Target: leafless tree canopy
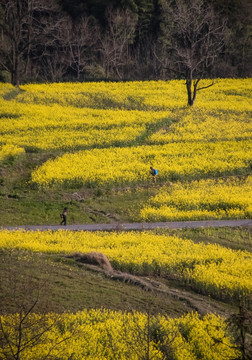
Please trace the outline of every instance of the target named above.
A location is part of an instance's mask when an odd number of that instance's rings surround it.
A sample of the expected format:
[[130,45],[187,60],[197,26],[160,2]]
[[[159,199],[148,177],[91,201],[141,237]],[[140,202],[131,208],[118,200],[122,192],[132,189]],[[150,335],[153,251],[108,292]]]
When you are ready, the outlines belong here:
[[[210,75],[216,60],[223,50],[227,33],[226,23],[224,19],[219,19],[215,14],[212,7],[204,3],[203,0],[196,0],[190,3],[185,0],[175,0],[173,8],[170,5],[168,0],[163,0],[163,11],[162,34],[160,62],[163,64],[163,68],[171,75],[177,74],[186,80],[187,91],[188,95],[188,104],[192,105],[195,100],[197,90],[204,89],[199,87],[199,81],[204,78]],[[209,86],[213,85],[210,81]]]
[[99,41],[100,45],[100,52],[104,68],[107,76],[111,71],[116,73],[121,80],[123,76],[123,67],[127,66],[130,61],[129,49],[129,45],[133,43],[137,20],[136,16],[128,10],[113,10],[112,8],[108,8],[106,15],[106,19],[108,24],[107,30],[104,35],[101,32]]
[[117,1],[109,0],[99,0],[99,7],[94,7],[91,0],[83,2],[66,0],[0,0],[0,81],[8,80],[19,87],[20,82],[28,81],[97,80],[105,79],[114,80],[136,80],[182,78],[186,79],[189,105],[194,102],[199,85],[200,79],[221,76],[251,76],[251,39],[250,32],[252,7],[248,0],[244,0],[238,4],[236,0],[229,1],[235,10],[236,18],[227,5],[219,0],[144,0]]
[[57,15],[59,9],[54,1],[48,0],[1,0],[0,3],[2,16],[0,22],[0,28],[2,33],[0,45],[0,50],[1,58],[0,63],[2,67],[11,73],[11,82],[18,86],[20,81],[20,76],[24,74],[27,70],[33,49],[35,47],[39,44],[44,44],[49,38],[53,38],[54,42],[54,37],[62,23],[62,18]]

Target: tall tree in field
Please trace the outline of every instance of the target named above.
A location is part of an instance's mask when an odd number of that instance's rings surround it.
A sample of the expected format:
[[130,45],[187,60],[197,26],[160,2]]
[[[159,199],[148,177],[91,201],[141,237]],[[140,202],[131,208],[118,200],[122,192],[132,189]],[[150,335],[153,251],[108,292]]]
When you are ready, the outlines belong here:
[[179,78],[184,78],[186,81],[186,85],[188,101],[188,105],[193,105],[196,98],[197,91],[213,85],[213,81],[208,84],[200,87],[200,80],[210,76],[212,68],[219,55],[222,51],[225,43],[225,32],[226,30],[225,21],[218,18],[211,7],[201,0],[194,0],[190,1],[184,0],[178,0],[172,1],[166,0],[162,0],[162,10],[163,17],[161,25],[162,33],[162,41],[160,60],[164,69]]
[[6,70],[11,73],[11,81],[13,85],[19,86],[21,77],[25,70],[27,62],[30,57],[30,52],[32,45],[36,45],[44,41],[45,37],[49,34],[53,34],[58,25],[58,21],[51,21],[52,14],[57,14],[58,8],[53,0],[0,0],[0,64],[1,68]]

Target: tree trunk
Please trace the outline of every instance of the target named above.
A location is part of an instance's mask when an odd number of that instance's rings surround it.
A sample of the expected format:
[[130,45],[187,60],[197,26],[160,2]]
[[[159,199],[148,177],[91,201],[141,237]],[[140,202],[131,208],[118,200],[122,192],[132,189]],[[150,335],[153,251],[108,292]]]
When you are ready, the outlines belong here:
[[[196,94],[198,89],[198,84],[200,80],[201,79],[194,80],[193,82],[191,75],[190,78],[186,80],[187,93],[188,97],[188,105],[192,106],[194,103],[196,98]],[[192,91],[192,87],[193,85],[193,89]]]
[[13,69],[11,75],[11,81],[12,85],[17,86],[15,87],[19,88],[20,82],[20,73],[19,69],[20,63],[19,65],[20,60],[19,56],[16,50],[15,53],[13,55]]
[[186,80],[187,93],[188,99],[188,105],[192,106],[194,103],[196,96],[196,89],[194,86],[194,90],[192,95],[192,79],[190,78]]

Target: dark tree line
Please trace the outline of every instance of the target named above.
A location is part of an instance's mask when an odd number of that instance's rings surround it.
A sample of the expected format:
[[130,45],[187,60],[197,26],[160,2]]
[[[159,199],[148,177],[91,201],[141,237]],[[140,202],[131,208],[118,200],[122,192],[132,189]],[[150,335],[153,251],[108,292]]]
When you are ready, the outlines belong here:
[[249,0],[195,0],[189,1],[181,0],[10,0],[0,0],[0,80],[6,80],[17,86],[22,82],[31,81],[77,81],[106,79],[111,80],[139,80],[181,78],[186,79],[189,105],[193,103],[202,78],[223,77],[242,77],[251,76],[251,14],[252,8]]

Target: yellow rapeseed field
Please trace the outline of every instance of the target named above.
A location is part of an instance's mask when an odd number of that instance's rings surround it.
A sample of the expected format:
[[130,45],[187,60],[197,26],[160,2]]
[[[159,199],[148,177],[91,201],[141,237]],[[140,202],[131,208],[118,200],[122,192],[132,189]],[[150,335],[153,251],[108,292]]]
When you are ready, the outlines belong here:
[[19,155],[24,154],[25,152],[24,148],[9,144],[7,145],[5,145],[0,148],[0,162],[6,158],[15,157]]
[[191,143],[187,142],[162,145],[101,149],[96,149],[77,152],[73,154],[68,153],[54,160],[50,160],[37,169],[32,174],[32,181],[40,185],[49,186],[55,184],[88,184],[92,183],[97,184],[111,183],[117,184],[146,182],[150,178],[149,169],[151,164],[159,169],[159,178],[163,181],[212,176],[229,174],[233,172],[242,173],[250,164],[252,152],[252,142],[248,140],[241,141],[228,141],[209,143]]
[[220,111],[208,112],[200,110],[196,111],[193,109],[189,109],[179,123],[175,123],[167,128],[165,127],[160,129],[149,137],[149,143],[158,144],[163,144],[175,142],[204,142],[215,141],[232,140],[251,139],[252,135],[252,124],[251,117],[246,111],[242,112],[224,112]]
[[0,119],[1,126],[0,135],[0,143],[5,144],[10,144],[23,147],[37,149],[41,151],[48,150],[71,150],[81,148],[99,146],[97,147],[112,146],[129,143],[146,132],[147,126],[161,122],[169,117],[169,112],[143,112],[136,110],[127,111],[125,110],[105,110],[85,108],[77,109],[71,106],[65,107],[55,104],[51,106],[33,104],[32,105],[15,102],[11,103],[2,100],[0,101],[1,109],[3,113]]
[[[186,102],[185,84],[183,80],[112,83],[81,83],[29,84],[21,86],[19,90],[8,84],[0,84],[0,161],[30,152],[45,153],[49,160],[32,171],[30,181],[40,187],[65,186],[116,186],[152,183],[149,169],[151,165],[159,170],[155,195],[143,206],[140,216],[145,221],[185,220],[235,218],[250,218],[252,214],[251,170],[252,148],[251,138],[252,88],[252,79],[216,79],[213,87],[198,93],[195,106],[188,108]],[[237,300],[252,293],[252,256],[249,252],[232,250],[216,245],[196,244],[189,240],[147,232],[102,233],[61,231],[32,232],[19,230],[15,231],[0,230],[0,249],[22,249],[36,252],[68,254],[79,252],[100,252],[106,255],[115,269],[142,275],[175,275],[198,291],[222,299]],[[24,350],[23,357],[28,360],[37,360],[48,356],[63,359],[133,359],[146,358],[148,348],[149,358],[164,359],[162,344],[170,349],[178,360],[221,360],[238,358],[239,352],[232,344],[224,320],[214,315],[208,315],[202,318],[197,314],[191,314],[179,319],[169,319],[165,317],[151,318],[139,313],[124,313],[105,310],[85,310],[76,314],[48,314],[46,320],[49,327],[57,320],[51,331],[45,332],[37,346]],[[1,331],[8,329],[15,350],[15,327],[18,323],[18,315],[1,316]],[[37,323],[42,315],[31,314],[29,321]],[[0,352],[0,358],[10,350],[3,343]],[[149,337],[148,323],[156,330],[153,338]],[[27,326],[26,340],[33,337],[32,328]],[[203,80],[202,86],[207,85],[209,80]]]
[[142,219],[146,221],[169,221],[174,219],[181,220],[217,219],[230,218],[251,218],[252,214],[252,176],[248,176],[247,178],[211,179],[183,183],[179,182],[168,186],[163,186],[157,195],[150,199],[141,212]]
[[[194,184],[189,196],[188,181],[240,175],[245,176],[251,173],[252,145],[251,139],[252,127],[251,117],[252,109],[252,79],[216,79],[214,86],[198,93],[194,107],[187,107],[184,80],[113,83],[78,83],[32,84],[22,85],[20,91],[8,84],[0,84],[0,144],[3,155],[9,149],[20,149],[16,151],[56,152],[59,156],[50,159],[32,172],[30,181],[40,186],[61,186],[68,187],[93,186],[151,183],[150,165],[159,169],[158,182],[168,184],[180,181],[180,196],[192,197],[193,190],[197,192],[197,204],[181,207],[181,202],[172,204],[166,199],[165,186],[155,199],[163,199],[163,206],[152,199],[143,209],[141,215],[145,220],[179,219],[251,217],[251,203],[244,198],[246,190],[248,200],[252,195],[248,185],[239,183],[244,205],[230,206],[230,199],[238,196],[238,188],[235,181],[229,181],[226,188],[231,191],[227,206],[221,205],[219,199],[225,188],[207,182],[200,185],[216,190],[211,190],[212,199],[202,190],[197,190]],[[169,196],[178,196],[178,191],[171,193],[173,188],[168,187]],[[208,84],[209,80],[203,80],[202,86]]]
[[143,232],[103,233],[60,231],[33,232],[0,230],[0,248],[15,248],[41,252],[61,253],[90,252],[94,251],[104,253],[115,268],[135,274],[150,274],[157,273],[163,275],[176,274],[189,281],[199,290],[222,297],[234,297],[239,298],[240,295],[245,295],[252,292],[252,254],[244,251],[236,251],[215,245],[196,244],[191,241],[163,235],[157,235],[150,232]]
[[[49,314],[44,318],[43,315],[31,314],[24,322],[21,343],[24,347],[22,353],[23,358],[27,360],[38,360],[46,358],[50,352],[50,358],[56,359],[67,360],[72,358],[76,360],[127,359],[137,360],[146,358],[153,359],[164,359],[167,355],[167,348],[177,360],[195,360],[199,359],[210,360],[230,360],[239,356],[239,351],[228,332],[226,324],[221,317],[214,315],[207,315],[202,318],[196,313],[189,314],[181,318],[173,319],[162,316],[148,318],[146,314],[136,313],[124,313],[103,309],[105,310],[85,310],[75,314],[67,313],[61,315]],[[4,341],[7,337],[11,342],[13,354],[17,351],[17,333],[14,329],[18,328],[19,321],[18,314],[0,316],[1,325],[0,335],[3,339],[0,351],[0,357],[12,354],[10,348]],[[37,341],[32,341],[34,334],[42,333]],[[35,324],[44,324],[39,333]],[[29,322],[29,327],[24,326]],[[1,336],[4,330],[5,336]],[[48,330],[43,332],[44,328]]]
[[[34,104],[35,103],[40,104],[51,105],[56,103],[65,106],[102,108],[132,109],[147,110],[154,110],[177,109],[186,106],[187,101],[184,80],[171,80],[169,81],[144,81],[117,83],[104,82],[94,83],[67,83],[35,84],[25,85],[20,88],[25,91],[19,93],[16,99],[19,102]],[[205,91],[198,92],[196,103],[196,107],[207,110],[232,111],[252,111],[251,101],[252,87],[251,79],[215,79],[215,85],[209,88]],[[209,84],[209,80],[202,81],[202,86]]]

